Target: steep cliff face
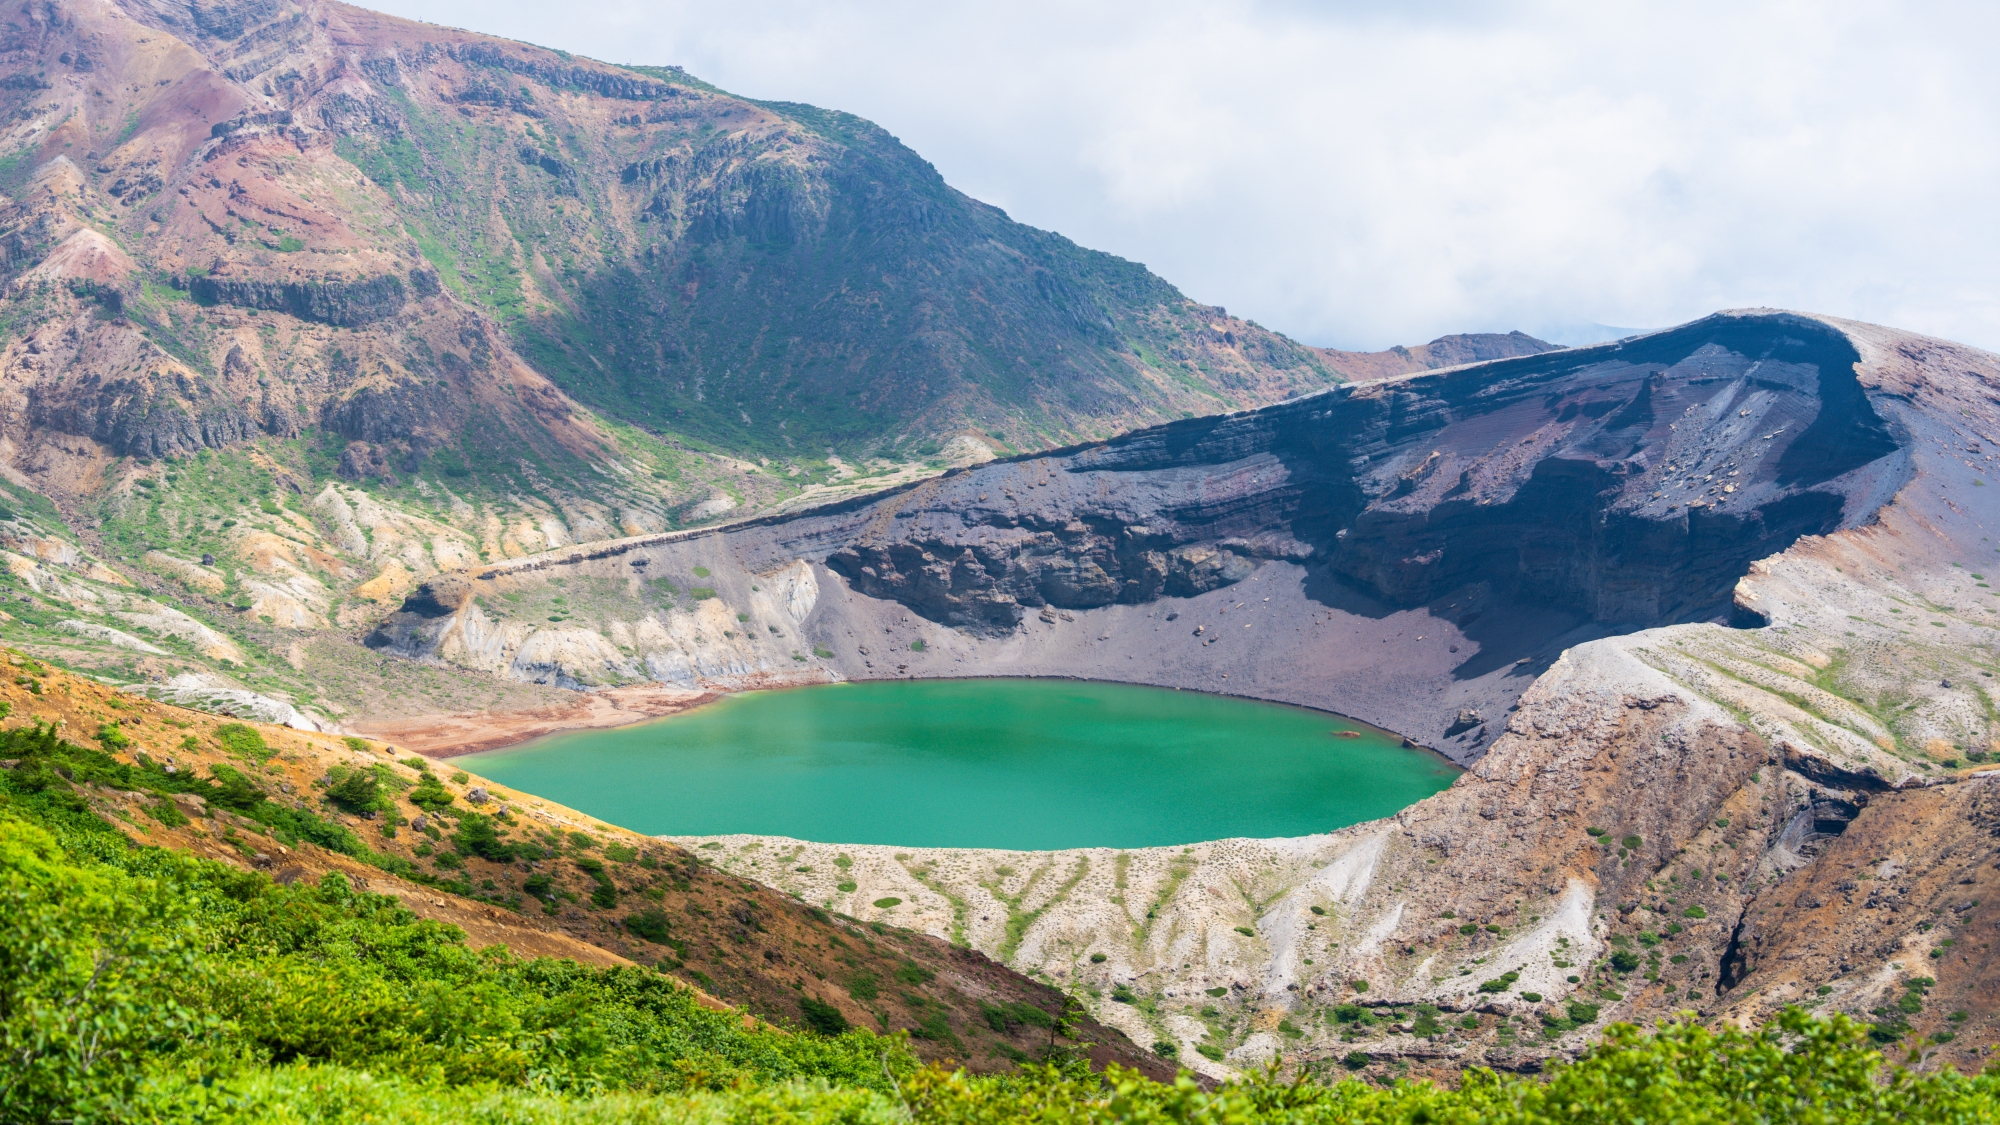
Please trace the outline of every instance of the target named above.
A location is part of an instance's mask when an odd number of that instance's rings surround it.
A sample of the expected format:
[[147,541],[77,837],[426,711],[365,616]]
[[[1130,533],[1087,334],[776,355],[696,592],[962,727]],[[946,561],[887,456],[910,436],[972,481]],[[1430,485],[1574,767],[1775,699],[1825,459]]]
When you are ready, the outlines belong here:
[[1425,605],[1471,583],[1624,627],[1727,614],[1731,588],[1752,560],[1867,514],[1867,499],[1902,482],[1894,444],[1854,380],[1855,351],[1836,330],[1801,317],[1714,318],[1638,341],[1332,392],[1256,413],[1168,425],[1065,457],[975,471],[897,504],[897,521],[829,554],[827,564],[871,596],[893,598],[942,623],[1013,626],[1027,607],[1087,608],[1198,593],[1245,576],[1247,559],[1293,559],[1395,606]]
[[435,296],[439,289],[435,274],[420,271],[412,273],[409,288],[395,274],[350,281],[275,281],[202,276],[193,279],[189,289],[198,301],[287,313],[302,320],[353,328],[395,316],[406,305],[411,289],[424,296]]

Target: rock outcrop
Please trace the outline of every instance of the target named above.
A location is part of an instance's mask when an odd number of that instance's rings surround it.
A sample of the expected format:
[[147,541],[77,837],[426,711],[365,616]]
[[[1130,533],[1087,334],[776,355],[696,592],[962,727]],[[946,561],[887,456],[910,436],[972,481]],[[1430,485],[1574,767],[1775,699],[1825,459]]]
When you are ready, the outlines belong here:
[[[190,282],[190,291],[198,301],[286,313],[299,319],[350,328],[363,326],[396,315],[408,301],[409,291],[402,279],[392,274],[358,279],[330,279],[277,281],[243,277],[196,277]],[[436,293],[438,288],[434,275],[412,274],[412,284],[421,292]]]

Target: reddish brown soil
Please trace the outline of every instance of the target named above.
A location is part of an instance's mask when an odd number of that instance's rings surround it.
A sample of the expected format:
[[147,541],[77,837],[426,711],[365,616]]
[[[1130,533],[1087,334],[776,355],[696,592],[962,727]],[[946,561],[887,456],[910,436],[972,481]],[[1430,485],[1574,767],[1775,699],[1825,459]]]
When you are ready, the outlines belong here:
[[645,684],[575,694],[573,699],[553,705],[517,711],[488,711],[360,721],[349,724],[357,733],[433,758],[446,758],[512,745],[561,731],[617,727],[678,713],[721,697],[717,693],[685,690],[657,684]]

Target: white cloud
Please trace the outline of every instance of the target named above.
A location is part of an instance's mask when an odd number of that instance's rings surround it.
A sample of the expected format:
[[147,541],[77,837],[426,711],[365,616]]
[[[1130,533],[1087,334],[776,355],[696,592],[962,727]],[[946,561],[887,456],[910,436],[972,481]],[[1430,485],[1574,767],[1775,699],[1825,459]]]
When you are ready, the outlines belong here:
[[1690,0],[1674,5],[1538,2],[1410,5],[1194,0],[1087,4],[1026,0],[1009,5],[603,2],[575,10],[509,0],[393,0],[386,9],[622,62],[673,63],[745,96],[814,102],[875,119],[934,162],[953,184],[1025,221],[1145,263],[1190,294],[1315,343],[1378,347],[1453,331],[1589,323],[1654,327],[1735,305],[1778,305],[1870,319],[2000,348],[1999,72],[1986,57],[2000,27],[1996,5]]

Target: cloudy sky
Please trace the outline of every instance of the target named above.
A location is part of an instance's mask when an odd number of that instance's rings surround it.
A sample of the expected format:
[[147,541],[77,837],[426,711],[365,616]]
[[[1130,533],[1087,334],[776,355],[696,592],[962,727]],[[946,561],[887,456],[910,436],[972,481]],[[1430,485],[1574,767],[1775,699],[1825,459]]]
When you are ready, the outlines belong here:
[[1146,264],[1193,296],[1315,344],[1377,348],[1457,331],[1521,329],[1580,342],[1597,325],[1656,328],[1729,306],[1776,305],[1879,321],[2000,349],[2000,74],[1992,59],[2000,4],[1753,0],[1623,3],[1246,0],[1015,0],[1011,4],[865,3],[842,0],[595,0],[585,5],[509,0],[362,0],[402,15],[503,35],[616,62],[674,64],[743,96],[812,102],[873,118],[932,161],[953,185],[1028,222]]

